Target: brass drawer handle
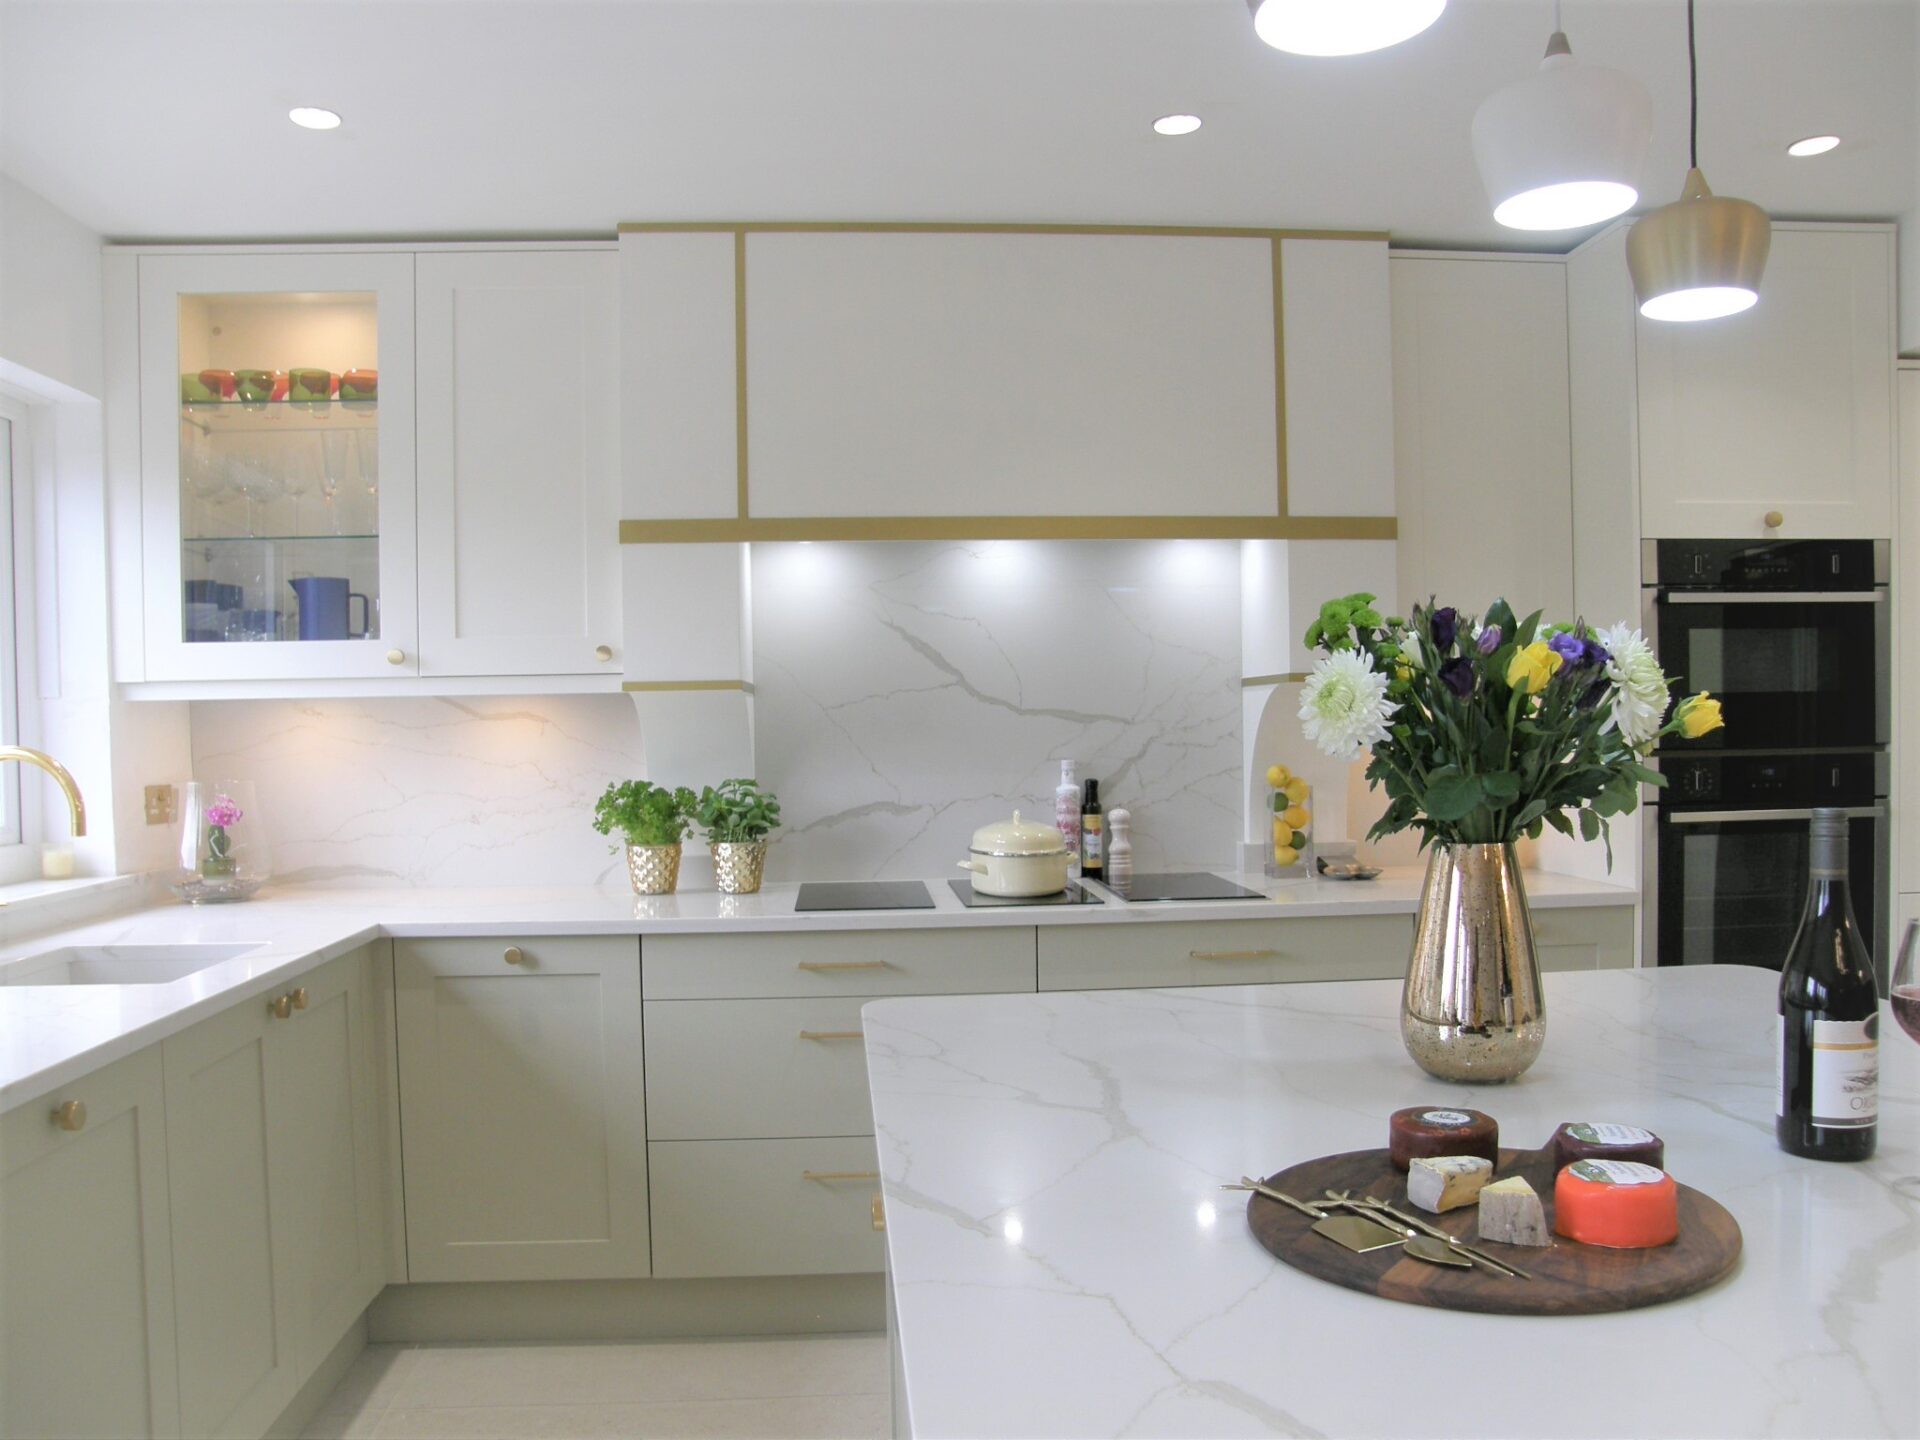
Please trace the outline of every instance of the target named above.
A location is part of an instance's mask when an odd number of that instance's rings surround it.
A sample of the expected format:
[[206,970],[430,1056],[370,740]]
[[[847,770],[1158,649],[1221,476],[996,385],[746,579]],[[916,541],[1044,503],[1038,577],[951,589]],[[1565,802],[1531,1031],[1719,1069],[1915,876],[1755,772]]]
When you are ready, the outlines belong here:
[[610,645],[601,644],[595,647],[594,655],[596,660],[603,663],[610,662],[614,657],[614,651]]
[[1190,959],[1197,961],[1240,961],[1283,958],[1281,952],[1275,949],[1264,948],[1260,949],[1237,951],[1211,951],[1189,950]]
[[289,1018],[292,1012],[292,997],[290,993],[271,999],[268,1003],[270,1015],[274,1018],[285,1019]]
[[875,970],[892,968],[890,962],[880,960],[874,961],[831,962],[799,962],[797,967],[800,971],[816,973],[843,971],[858,971]]
[[57,1105],[51,1112],[53,1123],[62,1131],[77,1132],[84,1128],[87,1118],[87,1108],[84,1101],[70,1100]]
[[293,1010],[303,1011],[309,1007],[309,991],[303,986],[293,990],[288,997]]
[[840,1171],[818,1172],[810,1170],[802,1170],[802,1179],[818,1183],[864,1181],[871,1181],[879,1179],[879,1171]]
[[503,956],[505,963],[516,966],[525,963],[527,957],[523,949],[518,946],[509,946],[504,949]]
[[884,1232],[886,1228],[884,1209],[883,1194],[876,1193],[871,1197],[870,1208],[872,1229],[878,1232]]
[[840,1031],[813,1031],[804,1029],[798,1032],[799,1038],[810,1041],[823,1042],[864,1040],[864,1034],[862,1030]]

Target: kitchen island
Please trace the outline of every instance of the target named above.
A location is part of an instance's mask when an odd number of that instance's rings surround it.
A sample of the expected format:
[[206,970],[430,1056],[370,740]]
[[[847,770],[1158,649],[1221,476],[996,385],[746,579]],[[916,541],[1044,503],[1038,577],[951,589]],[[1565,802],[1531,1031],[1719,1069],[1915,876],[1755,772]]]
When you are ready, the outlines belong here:
[[[1513,1086],[1448,1086],[1422,1075],[1401,1050],[1393,982],[885,1000],[863,1012],[885,1208],[897,1433],[919,1436],[1252,1435],[1405,1436],[1916,1436],[1920,1427],[1912,1358],[1920,1330],[1920,1047],[1885,1023],[1879,1155],[1852,1167],[1789,1158],[1773,1142],[1774,974],[1732,966],[1550,976],[1548,1041],[1540,1062]],[[1745,1231],[1741,1264],[1719,1287],[1664,1306],[1612,1315],[1536,1318],[1472,1315],[1396,1304],[1322,1283],[1271,1258],[1247,1232],[1244,1195],[1219,1183],[1326,1153],[1383,1146],[1390,1111],[1417,1102],[1475,1106],[1497,1117],[1505,1146],[1539,1147],[1562,1120],[1589,1119],[1645,1125],[1665,1137],[1669,1170],[1731,1209]]]

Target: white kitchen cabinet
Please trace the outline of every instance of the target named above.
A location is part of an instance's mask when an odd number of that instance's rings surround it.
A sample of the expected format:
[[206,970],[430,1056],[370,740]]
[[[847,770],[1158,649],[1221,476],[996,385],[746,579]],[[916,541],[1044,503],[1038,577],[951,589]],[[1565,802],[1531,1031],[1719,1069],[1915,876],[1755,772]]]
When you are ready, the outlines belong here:
[[395,944],[400,1093],[409,1277],[413,1281],[631,1278],[650,1273],[639,947],[635,938],[403,940]]
[[1538,963],[1543,972],[1571,971],[1634,967],[1636,914],[1633,905],[1561,909],[1536,909],[1532,911]]
[[649,1146],[653,1187],[655,1275],[668,1278],[880,1272],[885,1266],[884,1239],[876,1224],[880,1186],[875,1143],[870,1136],[835,1138],[661,1142]]
[[[118,1061],[0,1118],[0,1433],[9,1436],[169,1436],[181,1434],[176,1372],[173,1274],[161,1055],[156,1046]],[[55,1108],[73,1101],[86,1107],[79,1129],[65,1129],[55,1122]]]
[[1403,605],[1428,602],[1430,595],[1480,614],[1495,598],[1506,597],[1520,614],[1543,608],[1551,617],[1572,615],[1574,551],[1565,266],[1541,260],[1423,256],[1392,257],[1394,456],[1397,496],[1399,593]]
[[114,581],[142,587],[143,674],[145,681],[333,679],[411,674],[416,669],[414,435],[413,255],[402,251],[141,254],[138,259],[139,536],[124,536],[141,566],[121,565]]
[[617,257],[613,249],[423,252],[416,265],[418,387],[420,673],[426,675],[619,674],[619,305]]
[[1890,225],[1820,226],[1776,223],[1758,305],[1738,315],[1695,325],[1637,321],[1640,484],[1644,536],[1690,538],[1888,537],[1893,519],[1894,432],[1892,367],[1895,354],[1894,235]]
[[1412,944],[1413,920],[1410,914],[1258,920],[1163,922],[1125,925],[1050,926],[1039,929],[1039,987],[1040,991],[1252,984],[1391,978],[1404,975]]
[[747,998],[790,998],[867,997],[949,993],[1011,993],[1035,989],[1035,927],[1012,924],[980,927],[767,934],[649,935],[644,941],[644,987],[647,1001]]

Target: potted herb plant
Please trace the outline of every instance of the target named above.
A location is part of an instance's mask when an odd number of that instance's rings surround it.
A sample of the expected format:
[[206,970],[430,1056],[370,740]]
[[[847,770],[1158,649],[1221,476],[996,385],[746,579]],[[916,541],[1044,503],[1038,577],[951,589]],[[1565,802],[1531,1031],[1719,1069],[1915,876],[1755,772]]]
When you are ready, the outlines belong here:
[[1549,828],[1590,841],[1605,838],[1609,822],[1636,809],[1642,787],[1665,783],[1646,758],[1663,736],[1696,739],[1723,726],[1720,703],[1703,692],[1672,702],[1673,687],[1642,634],[1628,625],[1543,624],[1539,613],[1520,620],[1503,599],[1478,618],[1450,607],[1415,606],[1409,618],[1382,617],[1366,593],[1326,603],[1304,639],[1325,653],[1303,687],[1299,714],[1307,737],[1337,759],[1370,758],[1365,778],[1390,801],[1369,839],[1416,828],[1431,849],[1402,1006],[1402,1039],[1419,1066],[1444,1080],[1484,1082],[1513,1079],[1534,1061],[1544,1041],[1545,1021],[1533,931],[1513,843]]
[[676,888],[684,838],[696,803],[696,795],[685,787],[670,789],[641,780],[610,783],[596,803],[592,826],[604,836],[618,831],[623,838],[630,879],[635,895],[671,894]]
[[762,884],[768,836],[780,823],[780,805],[772,793],[761,790],[754,779],[730,779],[702,790],[692,813],[705,832],[712,850],[717,888],[724,893],[745,894],[758,892]]

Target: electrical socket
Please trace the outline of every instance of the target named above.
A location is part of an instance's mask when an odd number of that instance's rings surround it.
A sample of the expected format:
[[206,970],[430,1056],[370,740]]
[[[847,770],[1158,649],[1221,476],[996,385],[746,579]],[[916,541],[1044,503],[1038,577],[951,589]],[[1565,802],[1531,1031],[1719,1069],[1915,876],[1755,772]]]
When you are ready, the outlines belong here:
[[177,789],[171,784],[147,785],[144,791],[145,818],[148,825],[169,825],[175,823],[177,816]]

